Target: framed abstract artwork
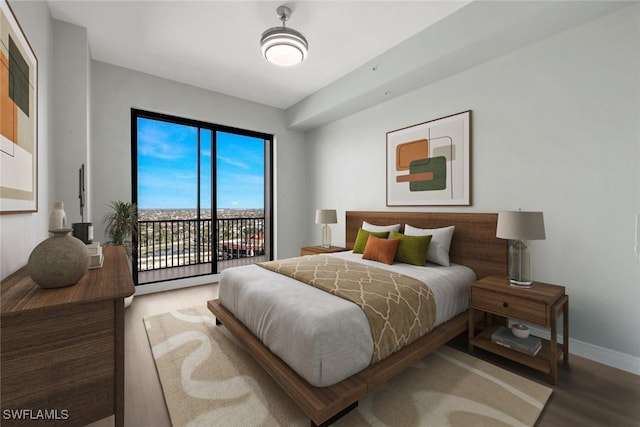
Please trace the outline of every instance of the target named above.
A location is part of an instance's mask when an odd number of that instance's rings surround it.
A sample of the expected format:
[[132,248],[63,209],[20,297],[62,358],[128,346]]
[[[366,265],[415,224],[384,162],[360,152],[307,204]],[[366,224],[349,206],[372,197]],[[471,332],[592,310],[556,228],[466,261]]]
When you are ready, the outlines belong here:
[[38,70],[37,59],[27,39],[6,0],[0,0],[0,177],[0,214],[34,212],[38,211],[37,178],[37,82]]
[[467,205],[471,205],[470,182],[471,112],[470,110],[386,133],[387,165],[387,206]]

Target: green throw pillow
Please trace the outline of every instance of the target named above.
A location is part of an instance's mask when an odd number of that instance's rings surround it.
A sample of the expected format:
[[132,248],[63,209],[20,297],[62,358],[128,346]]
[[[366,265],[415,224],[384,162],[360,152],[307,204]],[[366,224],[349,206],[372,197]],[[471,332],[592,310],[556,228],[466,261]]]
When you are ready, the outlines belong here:
[[369,235],[380,238],[388,238],[389,232],[386,231],[382,232],[371,232],[364,230],[360,228],[357,235],[354,245],[353,249],[353,253],[363,253],[368,239]]
[[399,246],[395,256],[396,261],[419,266],[424,266],[426,262],[426,258],[428,250],[432,237],[431,235],[419,236],[408,236],[395,231],[391,233],[390,239],[400,239]]

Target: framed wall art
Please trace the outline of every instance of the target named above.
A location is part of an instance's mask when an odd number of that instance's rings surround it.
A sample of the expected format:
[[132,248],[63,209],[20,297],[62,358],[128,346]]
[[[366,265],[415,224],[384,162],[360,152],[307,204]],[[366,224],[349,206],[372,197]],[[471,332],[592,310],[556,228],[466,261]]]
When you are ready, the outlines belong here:
[[470,110],[386,133],[387,165],[387,206],[467,205],[471,204],[470,184],[471,112]]
[[0,0],[0,172],[0,213],[4,214],[11,213],[36,212],[38,208],[37,181],[37,59],[26,37],[6,0]]

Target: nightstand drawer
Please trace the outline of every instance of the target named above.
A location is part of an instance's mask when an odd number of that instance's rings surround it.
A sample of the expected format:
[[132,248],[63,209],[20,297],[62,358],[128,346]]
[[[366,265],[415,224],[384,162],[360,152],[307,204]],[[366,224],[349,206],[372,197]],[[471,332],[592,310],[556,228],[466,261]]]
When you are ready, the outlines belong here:
[[534,323],[544,326],[548,326],[547,312],[548,313],[546,304],[528,299],[520,298],[486,290],[471,287],[471,305],[473,308],[489,312],[506,317]]

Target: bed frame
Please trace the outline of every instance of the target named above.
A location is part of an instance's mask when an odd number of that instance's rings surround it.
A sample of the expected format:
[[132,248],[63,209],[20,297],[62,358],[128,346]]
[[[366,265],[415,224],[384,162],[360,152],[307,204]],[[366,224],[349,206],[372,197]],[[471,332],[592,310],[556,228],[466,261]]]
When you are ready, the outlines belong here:
[[[216,317],[216,323],[224,325],[244,346],[253,357],[296,403],[311,420],[311,425],[329,425],[347,412],[356,407],[359,399],[365,396],[467,329],[467,313],[463,313],[437,327],[433,331],[385,359],[334,385],[320,388],[312,386],[266,347],[229,311],[217,299],[208,302],[208,308]],[[386,225],[400,223],[403,231],[405,223],[420,228],[438,228],[452,225],[456,226],[450,250],[451,262],[468,266],[474,270],[478,278],[494,274],[505,275],[507,270],[507,241],[496,238],[497,214],[472,213],[376,212],[346,211],[346,248],[353,248],[357,232],[363,221],[378,225]]]

